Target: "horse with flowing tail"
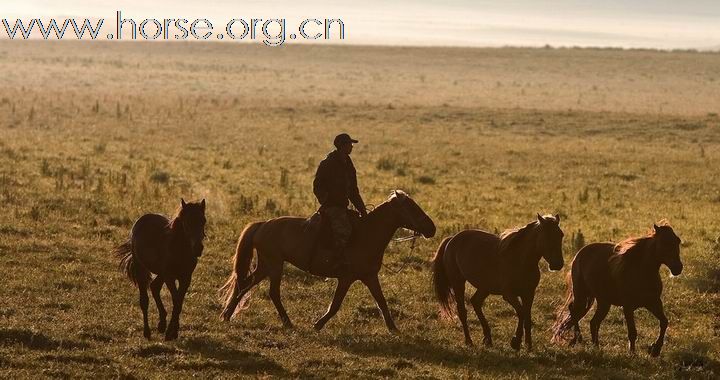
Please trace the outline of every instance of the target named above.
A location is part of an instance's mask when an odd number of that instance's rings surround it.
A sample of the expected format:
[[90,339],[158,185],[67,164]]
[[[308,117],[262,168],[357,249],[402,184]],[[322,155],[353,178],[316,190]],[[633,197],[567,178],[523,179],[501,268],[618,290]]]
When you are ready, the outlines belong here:
[[596,311],[590,323],[591,337],[594,345],[599,346],[599,327],[612,305],[622,306],[628,331],[629,350],[634,352],[637,335],[637,331],[634,318],[634,311],[639,308],[646,308],[660,321],[660,331],[656,341],[648,348],[652,357],[660,356],[668,323],[661,298],[663,285],[659,272],[661,265],[666,265],[673,276],[679,276],[684,268],[680,258],[680,247],[681,241],[667,222],[661,221],[660,225],[655,224],[651,232],[645,236],[628,239],[617,244],[609,243],[595,243],[587,245],[578,251],[573,260],[568,279],[568,294],[565,304],[558,309],[558,317],[554,327],[553,342],[561,342],[568,341],[569,330],[573,329],[574,333],[568,343],[572,345],[582,341],[582,337],[579,322],[589,311],[596,300]]
[[[308,238],[304,227],[306,219],[298,217],[280,217],[263,222],[251,223],[244,230],[240,236],[234,258],[233,271],[225,285],[221,289],[225,294],[224,309],[220,316],[227,322],[246,301],[251,289],[266,278],[270,279],[269,295],[285,328],[293,326],[280,299],[280,285],[285,261],[306,272],[311,272],[311,264],[315,249],[299,249]],[[325,273],[324,276],[338,279],[333,299],[327,311],[313,326],[319,331],[338,311],[350,287],[358,279],[367,286],[381,312],[387,328],[392,332],[398,331],[389,311],[378,277],[385,250],[398,228],[407,228],[428,238],[433,237],[437,229],[430,217],[419,207],[415,201],[402,191],[396,190],[387,200],[357,222],[352,236],[345,250],[346,265],[336,269],[335,273]],[[257,254],[257,264],[251,269],[255,250]]]
[[[173,340],[178,337],[179,327],[179,319],[185,296],[191,281],[192,274],[203,251],[203,240],[205,236],[205,199],[197,203],[187,203],[181,199],[181,207],[172,219],[156,214],[145,214],[134,223],[128,240],[114,249],[114,254],[121,260],[120,267],[139,290],[140,306],[143,315],[144,335],[148,340],[152,337],[148,321],[148,310],[149,298],[147,292],[149,286],[159,312],[158,332],[165,333],[165,340]],[[167,314],[159,294],[164,284],[172,294],[173,309],[169,326],[166,321]],[[157,275],[151,280],[152,273]]]
[[490,326],[482,311],[484,300],[490,295],[500,295],[514,308],[518,320],[515,335],[511,340],[511,347],[516,350],[520,349],[523,332],[527,349],[532,350],[531,325],[531,310],[535,294],[540,278],[539,261],[543,257],[553,272],[563,268],[562,241],[564,235],[559,226],[561,216],[542,216],[538,214],[536,220],[521,228],[507,230],[498,236],[488,232],[477,230],[464,230],[451,237],[445,239],[440,245],[433,259],[433,284],[442,314],[449,317],[453,315],[451,304],[455,304],[465,337],[465,343],[469,346],[473,345],[467,322],[467,313],[465,303],[465,290],[467,281],[477,289],[470,301],[481,324],[484,335],[483,343],[487,346],[493,345]]

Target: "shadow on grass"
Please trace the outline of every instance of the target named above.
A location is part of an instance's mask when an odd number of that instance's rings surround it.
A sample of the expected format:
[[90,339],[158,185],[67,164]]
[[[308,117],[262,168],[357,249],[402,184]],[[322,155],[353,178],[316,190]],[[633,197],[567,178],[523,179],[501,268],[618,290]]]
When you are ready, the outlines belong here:
[[90,347],[87,343],[70,340],[58,340],[41,333],[32,331],[27,329],[11,328],[8,329],[0,328],[0,346],[22,345],[32,350],[46,350],[69,349],[84,349]]
[[402,335],[396,337],[384,336],[378,336],[364,337],[345,334],[332,339],[332,343],[344,350],[355,355],[366,356],[391,357],[397,359],[392,369],[401,370],[407,367],[412,367],[415,363],[420,362],[452,368],[466,367],[468,366],[485,371],[489,369],[493,372],[502,373],[523,373],[540,370],[538,363],[513,352],[505,352],[495,349],[484,350],[480,348],[472,349],[467,349],[461,346],[453,346],[434,341],[418,336]]
[[288,373],[280,364],[257,353],[241,350],[226,346],[221,342],[212,338],[196,337],[192,337],[183,340],[176,345],[183,350],[201,355],[201,359],[176,364],[175,367],[182,369],[190,369],[194,370],[213,369],[235,371],[240,374],[265,374],[283,377],[288,376]]
[[395,360],[389,367],[382,369],[383,373],[367,374],[374,376],[394,376],[400,371],[422,364],[440,365],[447,368],[462,370],[470,369],[486,376],[502,376],[515,375],[526,376],[530,373],[542,373],[546,376],[572,376],[583,377],[598,373],[602,377],[615,377],[619,375],[642,378],[644,368],[660,365],[664,366],[669,365],[675,369],[675,375],[683,377],[690,374],[704,378],[717,372],[718,365],[708,354],[685,352],[679,354],[664,353],[663,358],[659,359],[640,354],[636,355],[622,355],[586,347],[578,349],[556,346],[539,347],[534,352],[528,352],[523,348],[519,353],[503,346],[503,342],[496,342],[496,347],[488,349],[479,347],[468,349],[460,345],[452,345],[442,341],[436,342],[420,336],[403,335],[395,337],[387,336],[358,336],[346,334],[330,339],[330,343],[351,354],[368,357],[391,358]]

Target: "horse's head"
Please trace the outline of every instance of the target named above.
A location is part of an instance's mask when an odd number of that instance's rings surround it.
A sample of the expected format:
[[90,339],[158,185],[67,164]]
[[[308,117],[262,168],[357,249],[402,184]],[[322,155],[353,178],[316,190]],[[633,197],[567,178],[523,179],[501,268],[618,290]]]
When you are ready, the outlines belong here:
[[680,258],[680,248],[681,240],[674,232],[671,226],[665,223],[664,223],[659,226],[656,224],[653,225],[656,251],[655,253],[659,256],[660,263],[666,265],[670,270],[673,276],[679,276],[684,268]]
[[434,236],[436,232],[436,226],[432,220],[417,204],[412,198],[402,191],[394,190],[389,200],[390,204],[393,205],[398,212],[400,216],[401,227],[406,228],[421,234],[426,238],[430,238]]
[[185,236],[189,240],[192,252],[194,253],[196,257],[201,257],[203,250],[203,240],[205,236],[205,229],[206,221],[205,214],[206,204],[204,198],[201,202],[193,203],[194,202],[187,203],[181,198],[181,210],[178,217]]
[[554,216],[550,215],[542,216],[538,213],[537,218],[538,223],[537,228],[537,246],[546,262],[548,263],[550,270],[555,271],[562,269],[564,262],[562,251],[562,242],[564,235],[559,226],[560,218],[559,214]]

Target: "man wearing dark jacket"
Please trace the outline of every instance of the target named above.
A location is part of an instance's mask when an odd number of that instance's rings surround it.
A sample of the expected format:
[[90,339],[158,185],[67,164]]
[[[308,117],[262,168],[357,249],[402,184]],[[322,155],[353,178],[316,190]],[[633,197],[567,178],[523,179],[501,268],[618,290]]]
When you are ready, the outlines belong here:
[[365,205],[358,189],[356,171],[350,156],[354,143],[359,143],[347,134],[343,133],[335,137],[334,142],[336,149],[328,154],[326,158],[322,160],[317,170],[313,184],[313,191],[321,205],[320,212],[323,217],[329,219],[335,245],[336,254],[344,261],[343,252],[352,233],[352,227],[347,212],[350,201],[364,218],[367,214]]

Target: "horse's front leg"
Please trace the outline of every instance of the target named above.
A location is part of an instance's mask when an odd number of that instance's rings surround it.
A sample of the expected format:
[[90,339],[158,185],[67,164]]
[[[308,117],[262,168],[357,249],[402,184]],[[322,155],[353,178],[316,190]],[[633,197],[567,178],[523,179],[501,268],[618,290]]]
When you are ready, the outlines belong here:
[[635,347],[637,336],[637,332],[635,320],[634,315],[635,308],[627,305],[623,307],[623,311],[626,322],[628,334],[628,347],[631,352],[635,352]]
[[526,348],[531,351],[532,347],[532,336],[531,338],[532,321],[531,312],[534,299],[534,291],[528,294],[521,297],[522,301],[522,305],[524,313],[524,328]]
[[167,330],[165,336],[166,341],[177,339],[179,330],[179,319],[185,296],[190,284],[190,276],[184,276],[178,279],[179,285],[176,289],[175,280],[166,280],[166,284],[170,290],[172,295],[173,307],[171,319]]
[[321,330],[328,321],[336,314],[340,307],[350,287],[354,281],[348,278],[339,278],[332,302],[327,311],[315,324],[314,327],[317,330]]
[[659,335],[656,341],[650,346],[649,351],[650,355],[654,357],[659,356],[664,343],[664,339],[666,331],[668,324],[668,320],[664,312],[662,300],[658,298],[657,302],[645,307],[660,321],[660,330]]
[[385,323],[388,329],[392,333],[399,332],[393,320],[379,282],[379,279],[377,274],[365,278],[361,280],[368,288],[382,314]]
[[515,336],[511,340],[511,347],[516,350],[520,350],[523,333],[524,322],[524,314],[522,305],[518,297],[509,293],[503,294],[503,299],[511,305],[514,309],[516,313],[518,320],[517,329],[516,327]]

